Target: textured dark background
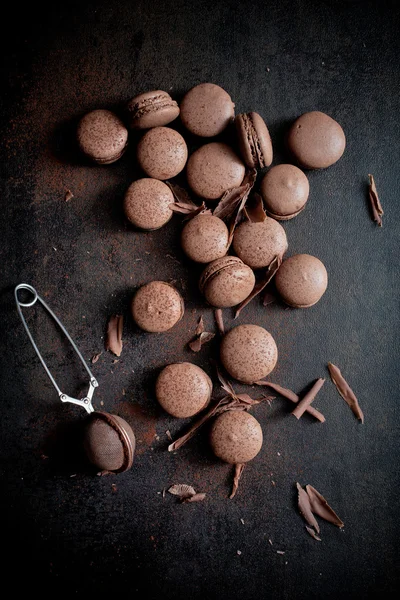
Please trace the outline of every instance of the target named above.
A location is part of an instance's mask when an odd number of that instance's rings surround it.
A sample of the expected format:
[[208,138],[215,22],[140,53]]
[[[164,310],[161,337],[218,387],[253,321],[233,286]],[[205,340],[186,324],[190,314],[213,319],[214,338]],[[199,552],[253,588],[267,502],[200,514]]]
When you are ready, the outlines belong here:
[[[399,360],[399,88],[399,12],[396,2],[227,1],[135,1],[56,3],[43,10],[37,3],[26,9],[16,3],[2,22],[2,45],[1,272],[2,349],[1,478],[3,567],[16,592],[127,593],[134,598],[238,598],[317,599],[398,597]],[[323,426],[306,416],[297,423],[283,399],[253,410],[263,427],[265,442],[260,455],[246,468],[237,498],[229,500],[231,468],[215,460],[207,447],[206,430],[176,454],[167,453],[167,428],[176,435],[186,424],[169,418],[157,408],[153,392],[154,376],[163,364],[191,359],[213,375],[209,359],[217,354],[217,340],[193,356],[186,346],[202,313],[208,329],[214,330],[213,316],[195,290],[199,269],[185,260],[179,248],[179,217],[158,232],[136,233],[124,221],[120,204],[127,186],[137,175],[133,143],[121,162],[106,167],[86,166],[79,158],[71,141],[77,119],[89,109],[109,107],[119,111],[130,97],[146,89],[167,89],[178,100],[187,89],[208,80],[227,88],[239,111],[257,110],[270,126],[278,163],[284,159],[283,137],[289,123],[302,112],[319,109],[339,120],[348,136],[345,156],[329,170],[309,174],[312,197],[301,216],[285,224],[291,253],[308,252],[322,258],[329,272],[329,289],[319,304],[308,310],[287,310],[278,304],[263,308],[256,300],[238,319],[263,325],[276,337],[281,359],[271,379],[299,392],[318,376],[325,376],[328,359],[338,364],[356,392],[365,413],[365,426],[360,425],[328,380],[316,403],[328,419]],[[138,450],[133,470],[116,477],[96,477],[82,460],[78,442],[85,415],[78,407],[60,404],[30,345],[15,310],[12,288],[21,281],[34,284],[65,324],[87,359],[102,349],[107,316],[121,310],[125,316],[123,355],[117,364],[106,351],[92,368],[100,383],[94,405],[127,418],[137,432]],[[174,281],[184,296],[187,309],[183,320],[171,333],[150,336],[136,330],[128,314],[133,288],[154,278]],[[72,393],[86,380],[69,350],[39,311],[31,309],[28,321],[60,386]],[[344,532],[323,522],[321,544],[309,538],[296,508],[295,482],[310,483],[324,494],[345,522]],[[173,483],[187,483],[208,494],[204,503],[182,506],[159,492]],[[367,173],[374,173],[385,212],[382,230],[371,221],[366,200]],[[68,188],[75,196],[69,203],[63,199]]]

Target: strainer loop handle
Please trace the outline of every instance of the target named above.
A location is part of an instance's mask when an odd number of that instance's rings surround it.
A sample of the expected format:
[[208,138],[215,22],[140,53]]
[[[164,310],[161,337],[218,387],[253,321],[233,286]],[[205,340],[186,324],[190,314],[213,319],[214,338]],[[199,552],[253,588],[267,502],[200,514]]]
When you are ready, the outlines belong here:
[[[15,287],[14,294],[18,312],[31,343],[47,374],[58,394],[61,401],[76,404],[83,407],[89,413],[95,412],[92,403],[92,398],[95,388],[98,387],[98,382],[94,377],[78,348],[59,319],[42,298],[38,294],[34,287],[28,284],[22,283]],[[26,308],[34,306],[35,302],[40,302],[57,324],[72,346],[79,358],[88,374],[90,379],[88,392],[85,398],[79,399],[73,398],[62,392],[47,366],[29,329],[22,311],[22,307]],[[29,292],[33,295],[33,299],[27,302],[22,302],[17,294],[21,289]]]

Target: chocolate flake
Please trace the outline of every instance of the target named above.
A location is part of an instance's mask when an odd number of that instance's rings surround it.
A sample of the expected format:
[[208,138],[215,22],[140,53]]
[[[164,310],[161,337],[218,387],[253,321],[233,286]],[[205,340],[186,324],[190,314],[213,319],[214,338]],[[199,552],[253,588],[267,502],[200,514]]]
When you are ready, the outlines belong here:
[[370,205],[374,221],[378,224],[378,226],[382,227],[382,216],[384,213],[382,206],[380,202],[375,183],[373,175],[369,174],[368,176],[370,181],[369,188],[369,197]]
[[298,491],[298,505],[300,513],[310,526],[314,528],[318,534],[320,530],[318,523],[315,518],[312,512],[311,504],[309,496],[299,483],[295,483]]
[[205,493],[195,493],[195,494],[191,496],[184,499],[183,502],[183,503],[187,503],[203,501],[205,499],[206,495]]
[[321,541],[321,539],[311,527],[305,526],[305,527],[307,531],[310,535],[312,537],[316,540],[319,541]]
[[214,333],[204,331],[204,325],[203,318],[202,315],[199,319],[198,324],[196,328],[195,334],[195,338],[188,344],[190,348],[194,353],[200,351],[203,345],[215,337]]
[[264,209],[263,201],[261,195],[256,192],[253,196],[252,201],[245,206],[244,210],[244,214],[246,218],[250,221],[255,223],[260,222],[264,222],[267,217],[266,213]]
[[236,310],[234,318],[236,319],[239,315],[243,308],[249,304],[253,298],[254,298],[264,290],[264,289],[270,282],[275,275],[279,268],[282,262],[282,255],[276,255],[269,265],[262,278],[255,285],[252,291],[246,299],[239,304]]
[[99,353],[94,354],[91,359],[91,363],[94,364],[98,361],[102,353],[103,352],[99,352]]
[[358,400],[350,387],[342,375],[340,369],[336,366],[330,362],[328,364],[328,368],[331,378],[337,389],[339,393],[345,401],[350,407],[356,417],[364,424],[364,415],[359,405]]
[[187,432],[168,446],[169,453],[178,449],[185,444],[188,440],[192,438],[198,429],[206,422],[215,415],[220,407],[228,399],[225,397],[212,406],[199,420],[195,422]]
[[[277,384],[263,380],[260,380],[254,383],[257,385],[269,387],[274,390],[278,393],[283,397],[297,404],[300,400],[299,396],[289,389],[283,387]],[[325,422],[325,417],[318,410],[311,406],[309,406],[305,409],[308,413],[318,419],[321,423]]]
[[110,350],[114,354],[119,357],[122,351],[122,341],[123,319],[123,315],[114,315],[110,317],[108,324],[105,346],[105,350]]
[[225,331],[223,319],[223,314],[222,309],[219,308],[214,310],[214,315],[218,330],[221,335],[224,335]]
[[185,499],[189,497],[193,496],[197,493],[196,492],[193,487],[186,484],[176,484],[172,486],[167,490],[170,494],[178,496],[182,499]]
[[117,490],[117,485],[114,483],[111,484],[112,492],[114,492],[114,494]]
[[171,190],[175,198],[175,202],[170,204],[169,207],[172,211],[178,213],[193,217],[203,212],[211,214],[211,211],[207,209],[204,201],[199,205],[195,204],[195,203],[190,196],[187,190],[176,184],[168,182],[165,182]]
[[[306,485],[306,490],[309,500],[312,512],[322,518],[331,523],[332,523],[340,528],[344,528],[344,524],[342,521],[329,505],[324,497],[314,488],[310,485]],[[316,531],[319,533],[319,530]]]
[[272,292],[268,291],[264,294],[263,299],[263,305],[264,307],[275,302],[276,301],[276,297]]
[[313,401],[325,382],[324,378],[318,378],[312,387],[305,395],[301,401],[297,404],[296,408],[292,411],[292,415],[296,417],[299,420],[304,413]]
[[234,477],[232,491],[229,497],[231,499],[235,496],[239,486],[239,482],[241,478],[241,476],[245,466],[245,464],[236,463],[235,466]]
[[67,202],[74,198],[74,194],[70,191],[72,190],[67,189],[66,193],[65,194],[64,200]]
[[284,555],[286,553],[283,551],[278,550],[278,551],[275,552],[280,555]]
[[168,430],[166,430],[165,433],[168,439],[172,441],[172,437],[170,431]]

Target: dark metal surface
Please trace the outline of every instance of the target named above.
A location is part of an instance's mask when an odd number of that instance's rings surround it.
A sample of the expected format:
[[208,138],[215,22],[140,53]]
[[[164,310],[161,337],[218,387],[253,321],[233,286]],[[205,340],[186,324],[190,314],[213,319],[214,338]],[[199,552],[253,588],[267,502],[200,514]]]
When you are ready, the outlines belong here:
[[[45,10],[35,5],[23,14],[15,8],[3,25],[2,46],[3,67],[1,192],[2,340],[2,403],[1,428],[2,530],[6,579],[13,564],[12,588],[30,592],[127,593],[136,598],[236,598],[319,599],[393,597],[398,593],[399,366],[399,112],[399,13],[395,2],[210,2],[139,0],[55,5]],[[229,500],[231,468],[215,460],[208,448],[206,430],[176,453],[168,453],[166,429],[176,435],[185,423],[167,417],[156,405],[152,384],[161,365],[190,359],[214,376],[209,360],[217,355],[217,338],[196,356],[186,348],[201,313],[208,329],[215,330],[213,315],[196,292],[199,269],[184,258],[179,248],[179,216],[158,232],[136,233],[125,224],[120,206],[125,189],[139,173],[134,161],[134,139],[121,162],[102,168],[83,164],[71,143],[76,120],[89,109],[109,107],[119,111],[132,95],[150,89],[166,89],[179,99],[187,88],[204,81],[217,82],[230,92],[238,112],[256,110],[264,116],[271,130],[278,163],[284,159],[283,138],[288,124],[302,112],[319,109],[340,121],[348,137],[345,156],[331,169],[309,174],[312,197],[301,216],[284,224],[289,240],[289,253],[306,252],[322,258],[329,272],[329,288],[320,303],[308,310],[288,310],[277,304],[264,308],[255,300],[237,320],[264,325],[276,338],[280,359],[272,380],[299,392],[325,371],[328,360],[338,364],[359,398],[366,424],[360,425],[328,380],[315,403],[327,418],[322,426],[306,416],[297,423],[283,399],[252,410],[263,426],[265,441],[260,455],[245,469],[237,498]],[[104,350],[93,371],[100,384],[93,401],[97,408],[119,414],[130,422],[137,433],[137,453],[132,471],[113,477],[96,477],[81,460],[79,441],[85,412],[59,402],[28,341],[13,302],[12,287],[22,281],[33,284],[64,323],[86,358]],[[172,332],[154,336],[137,331],[129,316],[129,301],[136,286],[155,278],[174,281],[185,297],[185,317]],[[87,381],[73,356],[39,311],[31,310],[29,321],[52,372],[70,394]],[[309,538],[296,508],[295,482],[310,483],[326,496],[345,523],[344,531],[322,522],[322,543]],[[119,362],[102,348],[107,316],[120,310],[125,315],[124,348]],[[203,503],[182,506],[159,492],[173,483],[187,483],[208,494]],[[382,230],[371,221],[366,200],[367,173],[374,174],[385,212]],[[68,188],[75,196],[70,202],[63,200]],[[230,311],[225,311],[227,326],[233,324]]]

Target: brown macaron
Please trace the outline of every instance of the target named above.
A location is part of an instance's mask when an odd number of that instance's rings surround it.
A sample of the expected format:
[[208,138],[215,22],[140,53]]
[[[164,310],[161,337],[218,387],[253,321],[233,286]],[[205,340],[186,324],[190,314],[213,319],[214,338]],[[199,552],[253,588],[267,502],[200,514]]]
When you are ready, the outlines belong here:
[[226,256],[213,261],[206,267],[201,276],[199,284],[199,289],[210,305],[220,308],[232,307],[237,305],[250,295],[255,285],[255,275],[251,268],[243,263],[238,257],[230,256]]
[[160,90],[156,90],[143,93],[138,95],[131,99],[127,106],[129,117],[130,127],[133,129],[145,129],[154,127],[163,126],[171,122],[179,116],[180,109],[176,101],[174,101],[168,93]]
[[173,212],[169,206],[174,203],[174,197],[172,192],[168,186],[158,179],[148,178],[142,178],[132,183],[129,187],[124,198],[124,211],[126,216],[131,223],[137,227],[144,230],[154,230],[158,229],[164,225],[171,219]]
[[187,145],[183,137],[176,131],[170,128],[164,127],[155,127],[146,132],[139,142],[137,149],[137,158],[140,166],[148,176],[156,179],[165,180],[173,177],[182,171],[185,166],[188,155]]
[[297,254],[285,260],[280,267],[275,277],[275,284],[278,292],[287,305],[297,308],[307,308],[317,303],[326,291],[328,283],[328,278],[327,271],[323,263],[316,257],[306,254]]
[[174,417],[185,418],[193,416],[208,406],[212,392],[212,382],[208,375],[199,367],[191,363],[185,362],[167,365],[160,373],[156,382],[156,396],[158,401],[165,411]]
[[215,216],[206,214],[200,214],[187,222],[182,231],[181,236],[181,242],[182,248],[186,255],[192,260],[201,263],[207,263],[221,257],[225,256],[228,249],[228,242],[229,234],[228,229],[223,220]]
[[211,200],[216,200],[222,196],[225,191],[232,188],[240,186],[243,180],[245,173],[245,166],[242,161],[232,149],[227,144],[214,142],[202,146],[191,155],[188,161],[187,168],[187,180],[189,185],[194,192],[201,197]]
[[343,129],[336,121],[326,114],[318,111],[313,111],[301,115],[293,124],[288,133],[287,142],[288,148],[298,163],[305,168],[312,169],[317,169],[326,168],[332,165],[340,159],[345,149],[346,141],[345,135]]
[[140,328],[149,332],[164,332],[172,328],[182,318],[184,311],[184,305],[182,297],[176,289],[171,285],[162,281],[153,281],[138,289],[133,298],[131,307],[133,319]]
[[223,366],[230,375],[239,381],[250,384],[263,378],[272,372],[276,364],[278,356],[277,346],[274,339],[271,334],[262,327],[250,324],[236,326],[226,334],[222,340],[220,348],[220,356]]
[[98,411],[94,411],[90,416],[85,429],[83,444],[86,455],[89,461],[101,470],[118,473],[125,471],[131,468],[134,456],[135,448],[135,436],[133,431],[129,424],[123,419],[116,415]]
[[241,114],[236,116],[235,121],[239,147],[241,155],[244,161],[249,168],[263,168],[271,165],[273,158],[273,151],[271,138],[267,126],[261,116],[255,112]]
[[181,103],[180,112],[182,122],[189,131],[194,134],[203,137],[211,137],[220,134],[234,118],[234,104],[229,95],[224,89],[217,85],[210,83],[204,83],[194,87],[186,93]]
[[233,248],[235,252],[242,261],[253,269],[267,268],[276,255],[283,256],[288,247],[287,237],[285,231],[281,225],[274,219],[267,217],[261,222],[244,221],[236,228],[233,238]]
[[298,167],[288,164],[281,164],[271,168],[262,179],[260,189],[266,211],[269,216],[277,220],[288,220],[298,215],[305,207],[309,194],[309,183],[307,177]]
[[251,460],[258,454],[261,449],[263,441],[263,436],[261,427],[258,421],[246,411],[228,411],[217,417],[212,426],[210,433],[210,441],[211,447],[215,455],[225,462],[232,464],[242,464]]
[[83,154],[93,161],[99,164],[109,164],[118,160],[123,154],[126,148],[128,140],[128,132],[124,124],[113,112],[106,110],[94,110],[83,116],[78,125],[77,132],[77,140],[80,148]]

